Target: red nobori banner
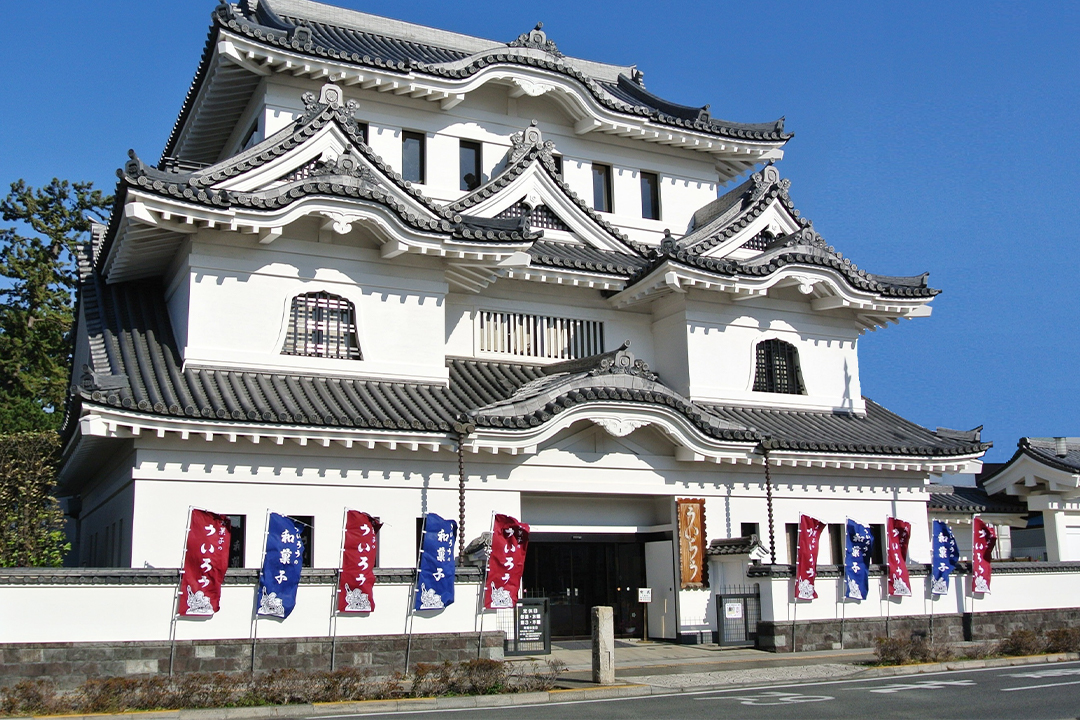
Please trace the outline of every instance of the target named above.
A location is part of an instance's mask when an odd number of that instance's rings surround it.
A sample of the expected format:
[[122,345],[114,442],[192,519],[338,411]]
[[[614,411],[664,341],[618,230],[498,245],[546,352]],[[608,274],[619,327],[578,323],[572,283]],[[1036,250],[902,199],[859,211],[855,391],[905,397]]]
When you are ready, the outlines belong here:
[[826,524],[810,516],[801,515],[798,539],[795,587],[795,599],[812,600],[818,597],[815,587],[817,560],[820,543],[820,535]]
[[377,553],[377,535],[382,525],[380,520],[360,511],[348,510],[346,516],[346,523],[341,571],[339,577],[338,599],[337,606],[339,612],[372,612],[375,607],[373,591]]
[[517,602],[529,537],[529,526],[508,515],[496,514],[492,532],[492,544],[487,573],[487,581],[484,593],[484,608],[489,609],[513,608]]
[[981,517],[975,517],[973,523],[972,564],[973,568],[972,583],[972,592],[981,593],[990,593],[991,567],[992,552],[996,544],[996,532],[992,524],[984,522]]
[[228,566],[231,535],[231,524],[228,517],[203,510],[192,509],[190,518],[178,606],[178,615],[183,616],[211,616],[219,610],[221,587]]
[[888,575],[887,588],[889,596],[912,596],[907,563],[907,555],[911,532],[911,524],[893,517],[887,517],[887,529]]

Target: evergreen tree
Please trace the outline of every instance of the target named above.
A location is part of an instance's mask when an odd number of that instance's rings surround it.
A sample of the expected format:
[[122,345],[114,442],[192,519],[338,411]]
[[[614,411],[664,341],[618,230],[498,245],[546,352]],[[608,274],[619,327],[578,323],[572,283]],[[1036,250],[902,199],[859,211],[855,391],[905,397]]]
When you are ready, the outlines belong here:
[[22,180],[12,183],[8,194],[0,203],[3,220],[18,223],[15,227],[0,228],[0,433],[53,430],[59,427],[70,380],[71,343],[70,338],[73,322],[73,294],[77,279],[75,253],[77,246],[88,239],[92,216],[104,220],[113,200],[92,187],[92,183],[73,183],[56,179],[40,189],[29,186]]
[[60,566],[71,545],[65,539],[63,514],[56,499],[52,495],[55,479],[55,465],[59,452],[59,435],[54,431],[0,435],[0,567]]

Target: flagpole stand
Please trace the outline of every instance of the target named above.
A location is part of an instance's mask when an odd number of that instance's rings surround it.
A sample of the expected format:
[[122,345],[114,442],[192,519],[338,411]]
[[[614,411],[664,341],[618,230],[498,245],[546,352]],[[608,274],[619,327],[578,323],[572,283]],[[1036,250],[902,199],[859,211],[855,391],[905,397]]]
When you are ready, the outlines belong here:
[[425,512],[423,520],[422,531],[417,552],[417,556],[407,611],[406,621],[407,643],[404,661],[404,677],[408,677],[409,673],[409,663],[411,652],[411,648],[414,610],[416,587],[419,580],[420,566],[426,534],[427,516],[429,515]]

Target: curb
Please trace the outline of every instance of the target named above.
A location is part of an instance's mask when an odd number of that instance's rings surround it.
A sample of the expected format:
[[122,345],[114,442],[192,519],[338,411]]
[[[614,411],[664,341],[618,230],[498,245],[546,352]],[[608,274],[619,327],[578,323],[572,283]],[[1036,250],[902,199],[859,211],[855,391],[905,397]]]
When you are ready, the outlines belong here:
[[[974,669],[1045,664],[1074,661],[1080,660],[1080,652],[1043,655],[996,658],[981,660],[970,660],[868,668],[843,677],[795,679],[790,682],[776,681],[771,684],[779,687],[790,684],[818,681],[839,681],[883,677],[891,677]],[[678,687],[654,688],[663,691],[649,694],[666,694],[735,689],[758,684],[741,682],[706,685],[693,685]]]
[[[635,684],[627,684],[577,689],[562,689],[514,694],[360,701],[275,706],[157,711],[132,711],[124,713],[108,714],[33,716],[37,718],[52,718],[67,720],[105,720],[109,718],[135,718],[149,720],[261,720],[271,718],[301,718],[351,714],[362,715],[411,711],[503,707],[546,704],[570,701],[597,700],[666,695],[744,687],[755,683],[733,683],[712,685],[696,685],[674,688]],[[870,668],[835,680],[901,676],[960,670],[1045,664],[1080,660],[1080,653],[1058,653],[1058,654]],[[780,688],[784,683],[772,683]]]

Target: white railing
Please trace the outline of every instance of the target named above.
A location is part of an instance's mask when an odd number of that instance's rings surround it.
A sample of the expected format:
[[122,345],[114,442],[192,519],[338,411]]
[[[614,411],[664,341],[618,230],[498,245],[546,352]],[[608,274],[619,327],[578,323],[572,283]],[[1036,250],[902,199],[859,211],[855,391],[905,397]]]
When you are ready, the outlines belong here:
[[604,352],[604,330],[602,321],[586,320],[527,314],[489,311],[479,311],[480,351],[524,357],[555,359],[579,359]]

